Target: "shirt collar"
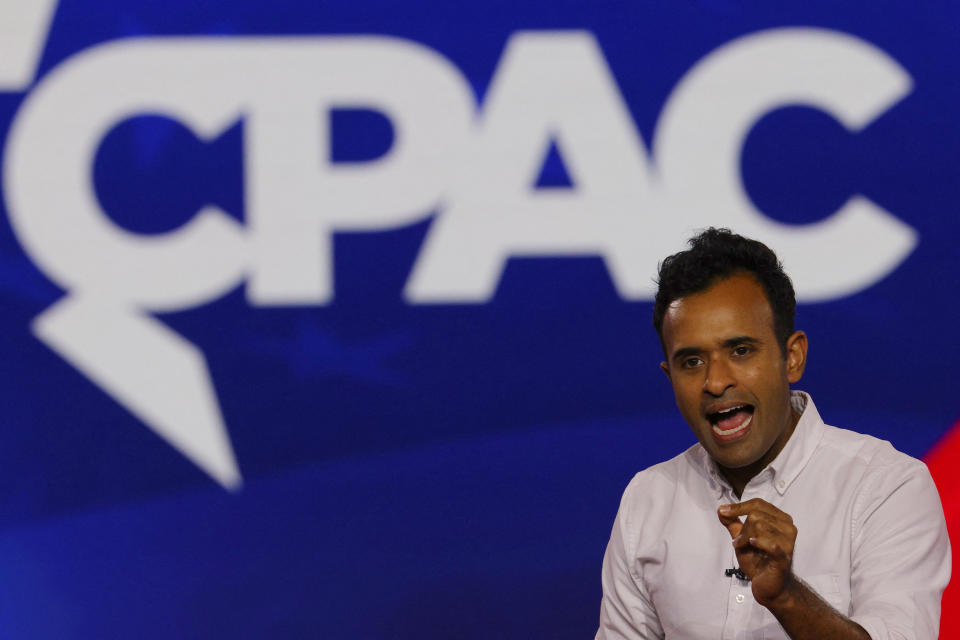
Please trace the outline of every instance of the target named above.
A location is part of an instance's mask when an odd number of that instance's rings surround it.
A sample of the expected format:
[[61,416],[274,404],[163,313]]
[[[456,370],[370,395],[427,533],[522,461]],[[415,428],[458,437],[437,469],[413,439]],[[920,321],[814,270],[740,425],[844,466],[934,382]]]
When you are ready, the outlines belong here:
[[801,391],[792,391],[791,396],[791,404],[795,411],[801,414],[795,429],[785,446],[768,467],[772,472],[772,478],[774,486],[780,495],[784,494],[809,461],[821,441],[824,431],[824,424],[810,395]]
[[[792,391],[790,397],[791,407],[801,415],[794,431],[784,447],[773,461],[750,482],[771,482],[775,490],[781,495],[785,493],[809,461],[820,442],[824,431],[824,424],[810,395],[802,391]],[[715,462],[698,443],[696,447],[697,458],[702,468],[706,473],[711,485],[722,494],[724,487],[730,486],[719,471]]]

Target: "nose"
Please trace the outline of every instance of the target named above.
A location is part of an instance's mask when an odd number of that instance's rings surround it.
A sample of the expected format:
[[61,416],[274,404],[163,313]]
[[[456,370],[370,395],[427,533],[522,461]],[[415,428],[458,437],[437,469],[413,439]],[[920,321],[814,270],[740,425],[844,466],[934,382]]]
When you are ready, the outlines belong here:
[[726,389],[736,385],[736,380],[729,363],[722,359],[711,359],[706,368],[706,375],[703,387],[704,392],[716,397],[722,396]]

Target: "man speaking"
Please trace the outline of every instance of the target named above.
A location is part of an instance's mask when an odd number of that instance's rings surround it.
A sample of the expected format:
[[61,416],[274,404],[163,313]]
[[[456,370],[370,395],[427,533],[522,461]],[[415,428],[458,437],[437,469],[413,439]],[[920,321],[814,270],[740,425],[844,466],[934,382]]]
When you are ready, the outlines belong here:
[[[804,373],[808,346],[806,334],[794,330],[795,294],[774,253],[764,245],[722,229],[709,229],[690,240],[691,249],[670,256],[661,263],[653,318],[666,359],[661,366],[672,386],[678,408],[700,442],[678,456],[638,473],[626,487],[605,554],[602,573],[603,595],[597,639],[645,638],[714,639],[782,638],[800,639],[937,639],[941,596],[950,576],[950,547],[938,495],[925,464],[895,450],[888,442],[824,424],[810,396],[790,388]],[[895,391],[877,388],[878,395]]]

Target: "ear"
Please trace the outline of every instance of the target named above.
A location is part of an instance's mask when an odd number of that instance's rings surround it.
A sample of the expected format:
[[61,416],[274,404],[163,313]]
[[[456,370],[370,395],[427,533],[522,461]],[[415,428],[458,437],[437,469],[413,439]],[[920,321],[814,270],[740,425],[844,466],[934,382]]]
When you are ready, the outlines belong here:
[[800,331],[796,331],[787,339],[786,346],[786,370],[789,383],[795,383],[800,380],[804,372],[807,358],[808,344],[807,338],[804,332]]
[[660,368],[663,373],[664,373],[668,380],[672,381],[670,373],[668,364],[664,361],[660,363]]

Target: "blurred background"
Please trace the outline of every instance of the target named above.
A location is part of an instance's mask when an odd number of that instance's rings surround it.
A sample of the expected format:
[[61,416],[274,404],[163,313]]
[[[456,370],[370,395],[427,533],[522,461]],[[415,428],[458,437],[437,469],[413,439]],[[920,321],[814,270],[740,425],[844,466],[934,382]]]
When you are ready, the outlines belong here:
[[[12,638],[585,638],[595,633],[600,598],[599,569],[620,493],[633,474],[694,444],[658,366],[662,355],[650,321],[657,263],[704,226],[725,226],[766,241],[782,256],[800,295],[797,323],[810,336],[810,362],[802,383],[828,423],[879,436],[931,465],[952,528],[960,515],[957,348],[960,169],[960,9],[951,2],[485,2],[85,0],[0,1],[0,299],[0,390],[4,412],[0,441],[0,636]],[[948,590],[941,637],[960,637],[960,621]]]

